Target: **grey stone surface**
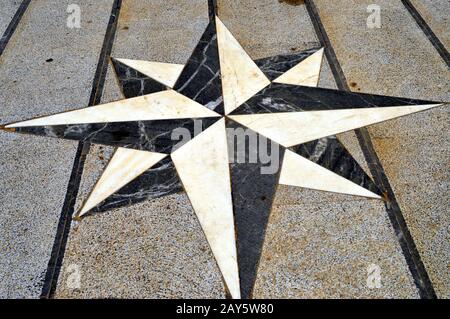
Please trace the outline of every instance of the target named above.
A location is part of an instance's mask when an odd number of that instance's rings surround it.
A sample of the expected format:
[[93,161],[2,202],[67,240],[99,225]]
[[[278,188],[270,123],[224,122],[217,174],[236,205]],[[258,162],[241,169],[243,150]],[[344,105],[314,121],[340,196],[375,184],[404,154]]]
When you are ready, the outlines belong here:
[[[418,296],[408,268],[382,202],[363,199],[350,196],[338,195],[303,190],[298,188],[280,186],[273,209],[255,289],[255,297],[324,298],[340,297],[357,298],[403,297],[414,298]],[[293,6],[275,1],[265,0],[261,1],[219,1],[219,15],[226,25],[236,28],[237,39],[257,39],[264,44],[266,37],[277,39],[277,43],[271,40],[268,48],[254,44],[247,48],[252,56],[262,57],[286,52],[292,47],[304,45],[317,45],[318,41],[304,5]],[[367,165],[354,133],[350,132],[338,136],[367,171]],[[372,264],[380,266],[382,274],[382,289],[372,289],[367,286],[367,268]],[[327,63],[325,63],[319,86],[331,88],[336,88]],[[291,24],[276,23],[291,16]],[[266,32],[267,28],[262,24],[271,24],[272,32]],[[241,20],[245,20],[240,28]]]
[[1,7],[0,18],[0,37],[3,35],[7,28],[13,17],[20,5],[21,1],[19,0],[3,0],[1,4],[2,8]]
[[433,31],[440,40],[443,43],[447,50],[450,50],[450,2],[445,0],[411,0],[411,2]]
[[[305,190],[287,186],[279,186],[267,232],[265,247],[258,274],[258,278],[255,290],[255,297],[266,298],[418,298],[417,292],[403,256],[399,251],[398,243],[382,202],[335,194]],[[380,269],[381,287],[368,286],[369,273],[374,264]]]
[[208,20],[207,9],[207,2],[200,0],[189,1],[163,0],[145,0],[139,1],[125,0],[122,6],[119,24],[119,31],[116,38],[113,56],[119,57],[124,54],[130,59],[150,59],[156,61],[171,63],[185,63],[190,56],[202,33],[203,33]]
[[[81,29],[67,29],[66,24],[66,8],[72,1],[53,1],[41,0],[32,2],[3,54],[0,59],[0,103],[2,107],[0,111],[0,123],[4,123],[56,112],[87,105],[97,62],[113,0],[86,0],[81,6],[84,21]],[[55,235],[56,227],[64,200],[75,154],[76,144],[71,142],[11,134],[3,132],[0,135],[0,173],[2,180],[0,187],[0,298],[37,298],[40,294]],[[45,62],[52,57],[53,62]]]
[[292,53],[306,49],[321,46],[316,36],[308,14],[303,5],[297,6],[291,6],[285,3],[281,3],[277,0],[247,1],[238,0],[234,1],[221,0],[217,0],[218,10],[218,14],[228,28],[239,41],[253,59],[257,59],[275,55]]
[[[194,212],[185,194],[177,194],[88,217],[71,229],[62,271],[57,288],[56,298],[223,298],[225,293],[220,273]],[[202,0],[168,1],[152,0],[140,1],[124,0],[120,15],[118,29],[112,55],[116,57],[175,63],[186,63],[208,22],[207,2]],[[88,195],[109,159],[112,152],[111,148],[93,146],[87,158],[77,203],[77,209]],[[112,101],[122,98],[110,67],[102,102]],[[81,289],[71,289],[67,283],[73,270],[70,265],[77,265],[81,271]]]
[[[366,24],[367,15],[366,8],[373,0],[350,0],[348,6],[340,6],[333,1],[315,0],[316,4],[340,62],[346,75],[354,90],[382,94],[446,101],[450,100],[449,86],[450,82],[450,73],[446,65],[403,6],[400,1],[379,0],[374,2],[382,7],[382,29],[367,29]],[[437,293],[439,297],[450,297],[450,278],[448,269],[450,249],[449,242],[448,193],[448,151],[449,146],[448,131],[448,107],[442,107],[434,110],[373,126],[370,131],[377,152],[381,160],[406,220]]]

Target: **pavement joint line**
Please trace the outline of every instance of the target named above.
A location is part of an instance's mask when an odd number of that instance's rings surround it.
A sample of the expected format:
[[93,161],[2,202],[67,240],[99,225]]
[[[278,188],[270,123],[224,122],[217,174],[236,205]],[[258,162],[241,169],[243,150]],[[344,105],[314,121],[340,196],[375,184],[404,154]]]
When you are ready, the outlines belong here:
[[[56,289],[68,238],[70,231],[72,218],[80,185],[86,157],[90,149],[90,143],[79,142],[77,149],[73,167],[69,181],[68,186],[57,229],[50,259],[47,268],[40,299],[52,299]],[[109,21],[107,27],[94,79],[90,97],[89,106],[100,105],[104,87],[109,59],[112,49],[116,32],[122,1],[123,0],[114,0]]]
[[[387,176],[372,143],[369,132],[366,128],[355,130],[355,132],[375,182],[382,192],[387,195],[387,201],[385,201],[385,207],[406,261],[419,293],[421,299],[437,299],[434,288],[407,225]],[[305,0],[306,8],[311,19],[319,39],[325,48],[325,53],[337,85],[340,90],[351,91],[346,78],[324,26],[321,21],[320,16],[313,0]]]
[[431,28],[423,18],[419,12],[409,0],[401,0],[402,3],[424,33],[433,46],[443,59],[450,69],[450,54],[443,44],[436,35]]
[[0,56],[2,55],[7,45],[12,37],[20,22],[28,7],[31,2],[31,0],[23,0],[16,12],[5,31],[0,40]]

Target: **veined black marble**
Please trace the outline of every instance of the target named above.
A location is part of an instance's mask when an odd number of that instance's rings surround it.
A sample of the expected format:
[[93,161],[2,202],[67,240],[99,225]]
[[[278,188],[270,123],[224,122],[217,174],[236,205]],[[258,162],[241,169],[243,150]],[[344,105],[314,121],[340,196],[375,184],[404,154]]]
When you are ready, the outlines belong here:
[[358,163],[341,143],[334,136],[313,141],[290,148],[293,151],[311,161],[339,175],[372,192],[381,196],[382,195],[378,188],[369,176],[365,172]]
[[[273,157],[278,162],[270,161],[263,163],[261,155],[260,148],[250,147],[249,138],[245,144],[244,155],[245,160],[240,163],[237,162],[237,154],[243,154],[237,151],[237,141],[233,144],[229,134],[229,148],[235,150],[233,163],[230,164],[233,203],[237,243],[237,247],[241,292],[242,298],[247,299],[251,297],[252,292],[256,278],[257,270],[262,251],[265,235],[274,197],[277,189],[283,156],[285,149],[277,144],[273,144],[276,149],[268,145],[268,154],[277,154],[272,152],[279,151],[278,155]],[[240,125],[233,121],[227,120],[227,128],[238,129],[242,129],[260,138],[260,135]],[[268,174],[262,174],[261,167],[276,167],[272,173]],[[253,155],[256,161],[250,160]],[[236,145],[234,149],[231,146]]]
[[317,52],[320,48],[313,48],[311,49],[292,54],[284,55],[279,55],[271,57],[260,59],[255,61],[256,64],[267,77],[268,79],[272,81],[276,79],[292,68],[313,54]]
[[88,142],[117,147],[122,147],[168,154],[190,140],[185,140],[181,141],[179,134],[175,134],[176,139],[171,135],[178,131],[184,134],[189,132],[190,137],[194,137],[213,124],[220,118],[203,118],[201,119],[189,119],[169,120],[126,122],[65,125],[30,127],[16,128],[16,132],[36,135]]
[[395,97],[340,91],[321,88],[317,88],[276,83],[273,83],[251,98],[232,113],[232,115],[267,113],[288,112],[314,111],[325,110],[358,108],[381,107],[432,104],[439,104],[439,102],[435,102]]
[[211,21],[201,39],[187,63],[174,88],[178,92],[216,112],[223,115],[224,111],[219,55],[216,30],[216,25],[215,20]]
[[92,210],[92,213],[97,213],[104,212],[116,208],[129,206],[133,204],[177,193],[183,190],[182,186],[174,165],[170,157],[167,157],[153,167],[109,197]]
[[114,68],[114,70],[123,94],[126,98],[130,98],[145,95],[162,91],[166,90],[168,88],[166,86],[130,67],[112,58],[111,60]]

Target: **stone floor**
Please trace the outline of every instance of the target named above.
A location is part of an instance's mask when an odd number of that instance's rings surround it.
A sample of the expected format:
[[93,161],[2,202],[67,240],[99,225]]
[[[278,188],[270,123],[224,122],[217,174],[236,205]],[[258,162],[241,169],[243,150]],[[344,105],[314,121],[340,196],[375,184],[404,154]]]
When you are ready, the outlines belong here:
[[[281,186],[278,190],[270,219],[254,292],[254,298],[421,298],[423,294],[383,202]],[[449,67],[400,0],[348,0],[345,7],[340,1],[324,0],[305,1],[277,0],[217,0],[218,15],[253,59],[295,52],[322,45],[307,9],[313,2],[351,91],[442,101],[450,101],[450,76]],[[180,193],[95,215],[70,225],[57,282],[52,286],[54,298],[224,298],[226,294],[220,273],[187,196]],[[92,145],[83,159],[79,185],[70,185],[78,143],[44,138],[0,133],[0,282],[0,298],[38,298],[49,283],[47,277],[55,238],[61,230],[58,224],[73,186],[78,194],[73,209],[80,208],[111,156],[112,148]],[[116,0],[80,0],[81,28],[69,28],[67,24],[69,0],[32,0],[0,57],[0,124],[89,105],[104,42],[111,30],[110,16]],[[371,126],[369,132],[376,152],[384,169],[434,292],[438,298],[450,298],[450,227],[448,209],[449,168],[448,109],[444,106],[431,111]],[[185,64],[208,22],[208,0],[122,0],[112,44],[112,57]],[[413,0],[412,4],[445,47],[450,50],[450,3],[446,0]],[[355,134],[351,132],[337,136],[370,175],[371,170]],[[100,94],[103,103],[123,98],[109,65]],[[0,35],[4,32],[22,1],[4,0],[0,14]],[[319,87],[337,88],[330,60],[324,64]],[[381,28],[368,28],[368,6],[375,4],[380,8]],[[374,287],[367,283],[374,268],[380,270],[381,287]],[[74,275],[79,275],[80,286],[73,285]]]

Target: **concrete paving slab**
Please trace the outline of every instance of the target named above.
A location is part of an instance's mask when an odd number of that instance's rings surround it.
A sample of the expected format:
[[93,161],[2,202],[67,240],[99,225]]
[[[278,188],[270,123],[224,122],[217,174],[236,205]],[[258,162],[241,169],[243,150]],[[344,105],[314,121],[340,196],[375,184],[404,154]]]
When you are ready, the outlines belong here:
[[[254,296],[268,298],[417,298],[418,296],[413,280],[410,275],[403,256],[399,250],[399,246],[383,204],[376,201],[357,198],[349,196],[306,190],[280,185],[277,195],[267,233],[264,252],[261,262]],[[371,284],[370,277],[378,268],[380,272],[380,287]]]
[[130,59],[149,59],[162,62],[171,63],[185,63],[190,56],[201,35],[204,31],[207,21],[207,2],[199,0],[192,2],[169,0],[171,1],[159,0],[131,1],[123,1],[120,17],[117,36],[115,41],[114,52],[114,57],[120,57],[123,55]]
[[288,3],[281,3],[277,0],[273,1],[266,0],[260,1],[234,1],[218,0],[217,3],[219,17],[224,19],[227,27],[240,42],[247,52],[253,59],[257,59],[276,55],[293,53],[321,45],[316,36],[309,16],[303,5],[296,6],[292,6]]
[[[315,0],[316,5],[345,74],[353,90],[374,93],[446,101],[450,100],[449,86],[450,82],[450,73],[444,62],[404,7],[400,1],[377,0],[358,1],[350,0],[348,6],[343,7],[332,1]],[[439,297],[449,297],[450,285],[448,269],[449,249],[448,197],[447,193],[449,177],[448,172],[448,161],[444,156],[449,146],[448,133],[448,108],[442,107],[434,110],[373,126],[370,131],[376,151],[380,158],[401,207],[402,211],[436,291]],[[367,29],[367,5],[377,3],[382,10],[382,29]]]
[[[32,2],[0,59],[0,103],[2,107],[0,113],[0,122],[3,123],[87,105],[89,100],[94,75],[112,5],[112,0],[86,1],[80,6],[82,10],[82,29],[68,29],[66,23],[67,15],[66,10],[71,1],[52,1],[42,0]],[[67,189],[67,184],[71,173],[76,147],[75,143],[65,141],[0,133],[0,173],[3,181],[0,187],[0,286],[0,298],[35,298],[39,297],[53,244],[57,225]]]
[[2,9],[0,13],[0,37],[3,35],[12,19],[20,5],[22,1],[20,0],[3,0],[1,6],[2,4]]
[[[60,298],[223,298],[225,294],[221,276],[194,212],[185,194],[176,194],[163,198],[113,210],[87,218],[71,229],[62,271],[59,280],[55,297]],[[208,23],[208,11],[207,2],[202,0],[168,1],[151,0],[141,1],[125,0],[122,6],[112,56],[117,57],[176,63],[185,63],[189,57]],[[77,208],[79,208],[103,170],[111,155],[112,148],[93,146],[87,158],[77,201]],[[122,98],[111,68],[108,73],[103,98],[104,103]],[[73,289],[69,284],[74,267],[79,267],[81,274],[81,285],[79,289]]]
[[[314,297],[321,298],[344,297],[358,298],[401,297],[417,298],[418,294],[407,265],[387,216],[383,203],[348,196],[327,194],[322,192],[307,191],[297,188],[280,186],[275,200],[255,289],[255,297],[292,298],[303,298]],[[235,1],[231,2],[218,0],[219,15],[223,22],[231,27],[239,41],[249,43],[249,47],[244,46],[253,57],[263,57],[287,52],[293,47],[308,49],[307,45],[318,45],[318,41],[304,5],[292,6],[287,3],[267,0],[261,1]],[[368,171],[364,158],[353,132],[338,136]],[[379,266],[382,272],[382,289],[372,289],[367,286],[367,268],[373,264]],[[319,86],[331,88],[336,87],[326,62]],[[267,23],[276,29],[266,33],[267,27],[262,26],[269,21],[282,21],[291,18],[290,23]],[[270,37],[276,38],[276,42],[270,41]],[[265,38],[269,37],[268,45]]]
[[443,43],[447,50],[450,50],[450,2],[443,0],[444,1],[428,0],[411,0],[411,2],[439,39]]

